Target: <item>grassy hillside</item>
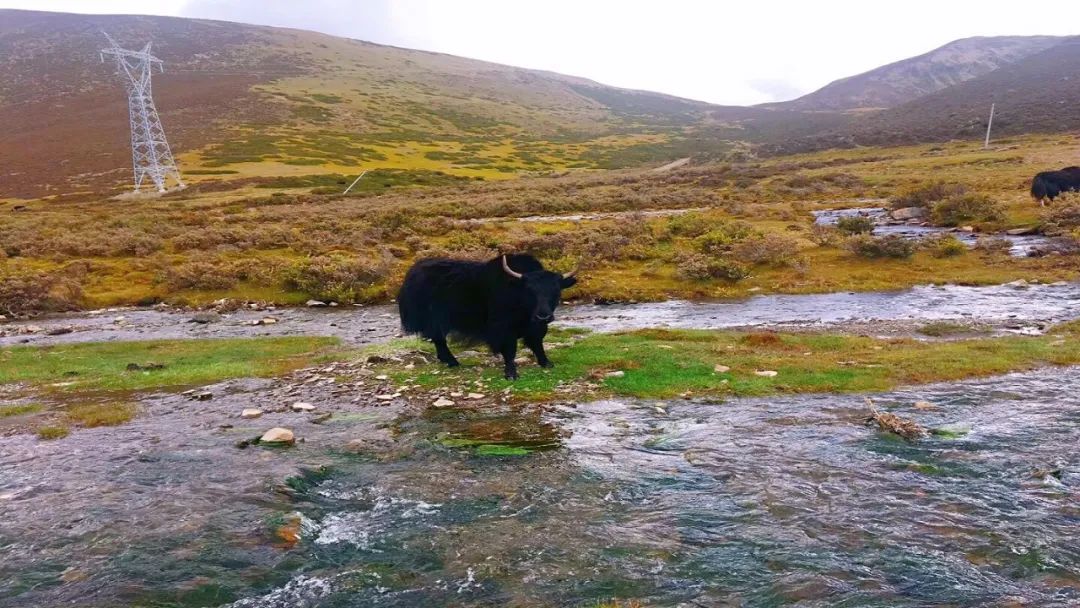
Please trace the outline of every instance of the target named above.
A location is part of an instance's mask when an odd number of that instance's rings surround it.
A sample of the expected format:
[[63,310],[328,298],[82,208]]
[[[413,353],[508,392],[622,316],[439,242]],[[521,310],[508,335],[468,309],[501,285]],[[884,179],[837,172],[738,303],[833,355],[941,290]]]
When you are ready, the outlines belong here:
[[671,159],[688,148],[724,150],[724,142],[692,138],[710,105],[662,95],[607,87],[587,80],[444,55],[396,48],[301,31],[199,20],[153,17],[72,15],[1,10],[0,25],[0,123],[12,126],[0,134],[0,166],[6,168],[0,197],[33,197],[59,193],[111,191],[129,181],[127,110],[121,80],[98,58],[106,30],[124,46],[137,48],[152,38],[154,53],[165,61],[165,73],[154,76],[155,99],[179,162],[192,180],[334,173],[352,173],[375,168],[442,170],[458,175],[495,179],[522,172],[569,168],[609,168]]

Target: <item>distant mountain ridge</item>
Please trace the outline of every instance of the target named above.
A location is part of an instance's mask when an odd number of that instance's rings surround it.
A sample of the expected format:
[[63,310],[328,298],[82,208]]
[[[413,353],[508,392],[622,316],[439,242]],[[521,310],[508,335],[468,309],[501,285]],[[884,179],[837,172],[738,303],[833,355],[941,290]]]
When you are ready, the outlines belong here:
[[856,75],[835,81],[818,90],[791,101],[766,105],[792,110],[833,111],[866,108],[891,108],[978,77],[1043,51],[1067,39],[1063,37],[1045,36],[1000,36],[996,37],[975,37],[956,40],[924,54],[899,61]]

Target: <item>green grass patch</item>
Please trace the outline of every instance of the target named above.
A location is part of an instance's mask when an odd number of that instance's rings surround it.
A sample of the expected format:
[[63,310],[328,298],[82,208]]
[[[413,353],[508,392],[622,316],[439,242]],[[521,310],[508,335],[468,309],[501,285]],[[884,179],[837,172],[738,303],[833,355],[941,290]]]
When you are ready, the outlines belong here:
[[[60,391],[97,390],[140,390],[165,387],[208,384],[231,378],[272,376],[303,366],[325,354],[338,343],[337,339],[312,337],[279,337],[202,340],[167,340],[76,344],[39,347],[14,347],[0,350],[0,384],[21,383],[50,386]],[[165,367],[149,370],[128,370],[129,364],[134,363],[144,367],[151,362]]]
[[36,431],[39,438],[43,440],[48,440],[59,439],[67,436],[71,433],[69,427],[58,425],[49,425],[40,427]]
[[43,410],[43,406],[41,404],[33,403],[28,403],[24,404],[16,404],[0,405],[0,418],[4,418],[9,417],[27,414],[37,413]]
[[[567,394],[566,387],[581,387],[571,393],[595,393],[650,398],[668,398],[689,392],[696,395],[755,396],[782,393],[887,391],[901,385],[946,381],[1018,371],[1050,364],[1080,364],[1080,324],[1069,324],[1051,334],[1039,337],[978,338],[948,342],[926,342],[913,339],[878,339],[847,335],[758,333],[658,329],[621,333],[588,335],[570,346],[549,352],[556,367],[544,370],[532,365],[521,365],[519,381],[503,380],[500,367],[485,363],[449,370],[432,364],[408,372],[392,371],[399,381],[412,381],[429,388],[462,387],[481,376],[492,393],[509,387],[518,398],[541,400]],[[718,365],[731,368],[723,373],[715,371]]]
[[977,333],[985,333],[989,330],[983,327],[966,325],[964,324],[946,321],[929,322],[922,326],[917,330],[920,334],[933,337],[945,337],[953,335],[957,335]]
[[71,406],[66,411],[67,418],[73,423],[86,428],[92,428],[102,426],[115,426],[130,421],[137,412],[137,407],[134,403],[126,402],[108,402],[106,403],[88,403]]

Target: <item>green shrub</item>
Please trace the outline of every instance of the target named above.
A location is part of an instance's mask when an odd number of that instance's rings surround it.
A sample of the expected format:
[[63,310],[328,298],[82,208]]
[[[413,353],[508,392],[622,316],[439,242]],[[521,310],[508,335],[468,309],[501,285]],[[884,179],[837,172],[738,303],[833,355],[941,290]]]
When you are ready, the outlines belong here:
[[750,277],[750,269],[738,262],[721,258],[694,253],[681,256],[677,263],[677,273],[684,278],[695,280],[721,279],[734,282]]
[[857,235],[847,239],[847,248],[857,256],[869,258],[889,258],[900,259],[909,258],[915,253],[915,243],[898,235],[890,235],[878,237],[867,235]]
[[836,229],[842,233],[847,235],[862,234],[867,234],[873,231],[875,224],[873,219],[869,217],[860,215],[848,216],[840,217],[836,224]]
[[933,257],[940,258],[954,257],[965,254],[968,248],[965,244],[953,235],[945,235],[931,240],[926,243],[927,248]]
[[975,222],[996,221],[1001,220],[1004,216],[1002,209],[994,200],[985,195],[972,193],[950,197],[933,205],[931,215],[932,220],[936,225],[945,226],[958,226]]
[[735,244],[751,236],[760,235],[750,223],[739,221],[721,223],[708,232],[694,239],[694,246],[698,251],[708,254],[719,254],[731,250]]
[[703,235],[711,229],[714,223],[698,213],[688,213],[680,215],[673,216],[667,219],[666,233],[670,236],[695,237]]

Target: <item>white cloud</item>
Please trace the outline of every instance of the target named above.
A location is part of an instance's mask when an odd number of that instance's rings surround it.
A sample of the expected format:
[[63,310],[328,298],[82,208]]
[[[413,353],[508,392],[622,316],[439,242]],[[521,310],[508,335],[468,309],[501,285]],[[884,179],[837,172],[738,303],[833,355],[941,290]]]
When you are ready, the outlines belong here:
[[977,35],[1030,34],[1070,34],[1080,19],[1080,2],[1029,0],[1021,7],[1013,0],[963,1],[917,0],[888,4],[852,0],[721,2],[702,0],[555,0],[533,1],[479,0],[161,0],[153,5],[123,0],[0,0],[0,6],[87,12],[135,12],[153,8],[156,13],[222,19],[301,28],[396,45],[431,50],[586,77],[612,85],[653,90],[719,103],[748,104],[794,97],[840,78],[930,50],[954,39]]

